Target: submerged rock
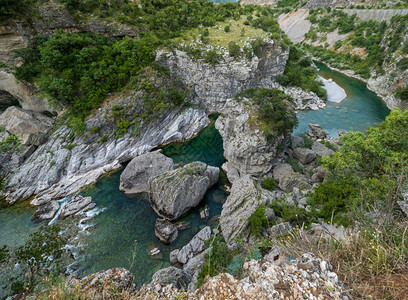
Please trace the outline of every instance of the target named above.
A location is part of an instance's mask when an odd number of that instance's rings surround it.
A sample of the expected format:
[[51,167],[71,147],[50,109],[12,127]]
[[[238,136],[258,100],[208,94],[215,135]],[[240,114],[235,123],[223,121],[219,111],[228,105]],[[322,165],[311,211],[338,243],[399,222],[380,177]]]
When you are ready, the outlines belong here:
[[59,210],[60,206],[58,202],[54,200],[46,204],[42,205],[39,206],[33,217],[34,220],[39,220],[39,221],[48,219],[52,219],[55,215],[58,210]]
[[177,239],[178,235],[178,231],[177,226],[168,221],[164,219],[159,219],[159,217],[156,221],[155,226],[155,234],[157,238],[159,238],[160,241],[165,244],[170,244],[174,242]]
[[174,220],[178,218],[194,207],[198,205],[203,198],[208,188],[217,182],[219,174],[219,168],[209,166],[201,162],[193,162],[182,167],[154,177],[149,180],[149,186],[150,204],[157,214],[169,220]]
[[159,151],[155,151],[149,153],[143,154],[132,159],[120,176],[120,184],[119,189],[124,192],[128,195],[131,195],[144,192],[148,192],[148,182],[150,178],[166,172],[172,170],[174,165],[172,159],[165,156]]
[[82,209],[89,205],[92,201],[92,197],[84,197],[80,195],[75,195],[62,209],[60,215],[60,217],[66,217],[74,214],[78,212]]

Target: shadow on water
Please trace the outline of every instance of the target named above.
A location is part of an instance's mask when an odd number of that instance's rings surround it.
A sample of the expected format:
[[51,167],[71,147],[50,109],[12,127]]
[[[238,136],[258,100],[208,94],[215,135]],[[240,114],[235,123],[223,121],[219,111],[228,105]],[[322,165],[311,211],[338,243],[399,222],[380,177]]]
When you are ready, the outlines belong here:
[[[135,276],[135,282],[139,285],[149,281],[154,272],[166,266],[170,266],[169,255],[171,250],[184,246],[193,237],[196,232],[208,224],[212,217],[220,214],[223,201],[225,201],[226,195],[219,184],[213,187],[206,193],[205,198],[200,205],[180,220],[190,224],[189,228],[179,232],[179,236],[175,243],[169,246],[161,244],[154,234],[154,227],[157,216],[150,207],[146,194],[141,194],[135,197],[128,197],[118,190],[121,171],[101,179],[92,187],[86,190],[81,194],[92,196],[99,207],[105,207],[106,211],[96,217],[91,221],[95,224],[88,238],[82,254],[82,261],[76,266],[79,270],[80,275],[85,275],[112,267],[124,267],[130,269]],[[195,161],[202,161],[210,165],[219,166],[225,161],[223,156],[222,139],[214,125],[215,118],[212,118],[211,124],[191,140],[185,143],[174,143],[163,148],[163,153],[173,159],[175,163],[185,164]],[[200,219],[199,212],[206,204],[210,209],[210,217],[205,221]],[[161,251],[162,256],[156,259],[149,255],[149,248],[158,247]]]
[[331,78],[346,91],[347,97],[341,103],[327,102],[326,108],[313,111],[311,110],[299,111],[297,115],[299,122],[298,127],[294,129],[294,134],[298,134],[305,133],[308,129],[308,123],[317,123],[322,125],[323,129],[327,130],[331,136],[338,136],[338,131],[344,130],[349,131],[353,130],[362,131],[384,120],[390,111],[379,97],[374,93],[368,90],[365,84],[358,80],[349,77],[331,69],[322,63],[314,62],[320,70],[319,75],[327,79]]

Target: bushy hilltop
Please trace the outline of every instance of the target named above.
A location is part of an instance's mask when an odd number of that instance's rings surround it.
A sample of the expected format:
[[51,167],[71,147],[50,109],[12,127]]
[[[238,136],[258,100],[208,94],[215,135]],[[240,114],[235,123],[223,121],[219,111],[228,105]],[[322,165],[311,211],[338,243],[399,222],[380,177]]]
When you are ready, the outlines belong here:
[[242,0],[239,2],[243,5],[266,5],[275,7],[280,8],[320,8],[333,7],[354,8],[369,9],[392,8],[406,8],[408,4],[406,0],[402,1],[395,0],[391,1],[377,0]]

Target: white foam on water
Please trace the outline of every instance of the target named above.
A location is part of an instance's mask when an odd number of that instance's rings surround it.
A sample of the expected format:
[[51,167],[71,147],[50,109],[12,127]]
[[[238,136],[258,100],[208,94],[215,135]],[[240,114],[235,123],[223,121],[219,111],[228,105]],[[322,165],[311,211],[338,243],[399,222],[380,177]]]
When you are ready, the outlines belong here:
[[326,79],[320,76],[319,75],[319,79],[322,81],[327,92],[327,100],[331,102],[339,103],[347,97],[347,95],[344,89],[331,79]]
[[64,198],[60,200],[57,201],[60,203],[60,207],[56,213],[54,217],[48,224],[48,225],[52,225],[57,221],[60,214],[64,206],[69,202],[72,197],[73,196],[69,196]]

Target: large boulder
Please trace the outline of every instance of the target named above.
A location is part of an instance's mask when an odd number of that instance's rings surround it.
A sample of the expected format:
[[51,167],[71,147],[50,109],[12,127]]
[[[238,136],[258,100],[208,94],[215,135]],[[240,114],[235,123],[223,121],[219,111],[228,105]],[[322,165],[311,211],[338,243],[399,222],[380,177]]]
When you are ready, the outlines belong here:
[[326,131],[322,129],[321,125],[317,124],[314,124],[310,123],[308,125],[310,129],[307,133],[308,136],[315,139],[325,139],[329,133]]
[[184,289],[186,290],[188,286],[191,281],[191,275],[187,273],[181,269],[171,266],[166,268],[165,268],[158,271],[152,276],[152,280],[150,284],[151,286],[162,285],[172,284],[178,289]]
[[156,221],[155,226],[155,234],[157,238],[159,238],[160,241],[165,244],[170,244],[174,242],[177,239],[178,235],[178,231],[177,226],[168,221],[164,219],[159,219],[159,217]]
[[211,227],[207,226],[204,228],[195,235],[190,242],[181,249],[177,254],[177,259],[181,264],[185,264],[192,258],[203,251],[205,242],[206,241],[211,237]]
[[231,192],[223,206],[220,219],[220,223],[222,234],[227,243],[232,243],[235,238],[245,235],[248,235],[249,231],[249,217],[255,212],[259,206],[266,203],[268,196],[267,191],[264,190],[258,187],[253,178],[248,175],[246,175],[234,181],[232,185]]
[[173,169],[173,161],[158,151],[155,151],[138,156],[132,159],[120,176],[120,185],[119,189],[124,192],[128,195],[132,195],[144,192],[148,192],[148,182],[150,178],[169,171]]
[[312,146],[312,150],[319,156],[331,156],[333,152],[334,151],[330,149],[324,145],[319,142],[314,142]]
[[71,199],[61,210],[60,217],[66,217],[74,214],[78,212],[82,209],[89,205],[92,201],[92,197],[84,197],[80,195],[76,195],[71,198]]
[[55,215],[58,210],[59,210],[60,206],[58,202],[54,200],[55,201],[50,201],[49,203],[42,205],[39,206],[33,217],[33,220],[37,220],[39,221],[48,219],[52,219]]
[[307,190],[311,189],[311,185],[308,182],[305,176],[299,173],[295,173],[293,169],[289,164],[284,163],[276,166],[273,171],[273,177],[278,183],[279,188],[286,192],[292,192],[293,188],[295,187],[301,190]]
[[311,162],[316,159],[317,156],[315,151],[312,150],[307,148],[295,148],[293,151],[294,156],[303,164],[307,164]]
[[38,146],[46,141],[46,135],[49,128],[52,124],[52,119],[47,117],[43,114],[30,111],[19,108],[14,106],[6,109],[4,113],[0,115],[0,126],[5,128],[8,132],[16,136],[21,139],[23,144],[33,144]]
[[158,215],[169,220],[174,220],[178,218],[194,207],[198,205],[203,198],[208,188],[217,182],[219,174],[219,168],[209,166],[201,162],[193,162],[182,167],[154,177],[149,180],[149,187],[150,203],[152,207]]

